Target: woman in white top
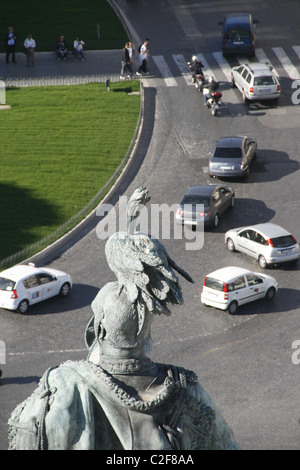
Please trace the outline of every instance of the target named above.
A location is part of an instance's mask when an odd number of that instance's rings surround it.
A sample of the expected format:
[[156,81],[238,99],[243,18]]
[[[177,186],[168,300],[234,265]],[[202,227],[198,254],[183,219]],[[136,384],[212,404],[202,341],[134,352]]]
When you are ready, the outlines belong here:
[[32,67],[34,64],[34,52],[36,47],[36,43],[31,34],[28,34],[28,35],[24,42],[24,52],[26,53],[27,59],[27,65],[28,67],[31,63]]
[[77,60],[77,57],[79,53],[81,57],[82,62],[84,60],[83,51],[83,47],[85,44],[85,43],[80,37],[76,37],[75,41],[74,42],[74,59]]

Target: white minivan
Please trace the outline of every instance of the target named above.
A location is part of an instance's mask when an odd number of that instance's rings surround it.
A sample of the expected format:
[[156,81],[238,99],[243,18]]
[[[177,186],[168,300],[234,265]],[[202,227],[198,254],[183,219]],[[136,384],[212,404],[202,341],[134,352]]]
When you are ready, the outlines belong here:
[[201,302],[205,305],[228,311],[231,314],[235,314],[239,306],[253,301],[259,299],[263,298],[267,300],[272,300],[277,292],[278,285],[276,280],[272,277],[268,275],[250,271],[240,267],[231,266],[225,267],[208,274],[205,278],[201,296]]

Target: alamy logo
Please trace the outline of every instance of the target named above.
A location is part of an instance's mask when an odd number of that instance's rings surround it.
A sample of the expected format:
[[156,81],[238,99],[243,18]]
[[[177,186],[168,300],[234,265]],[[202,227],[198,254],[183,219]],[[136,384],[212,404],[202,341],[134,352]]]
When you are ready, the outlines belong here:
[[295,365],[299,365],[300,363],[300,340],[295,340],[292,344],[292,348],[297,350],[292,354],[292,363]]
[[[129,222],[128,218],[127,207],[128,200],[126,196],[119,197],[119,206],[118,215],[114,206],[109,204],[102,204],[97,208],[96,215],[102,217],[96,228],[96,233],[99,239],[103,240],[107,239],[116,232],[127,232],[132,234],[139,231],[150,235],[154,238],[166,240],[175,239],[186,239],[185,250],[200,250],[204,244],[204,219],[197,218],[197,230],[192,230],[191,226],[187,226],[177,222],[175,215],[178,205],[176,204],[170,206],[166,204],[150,204],[149,208],[143,205],[139,206],[139,209],[135,218]],[[203,214],[204,208],[203,204],[198,204],[193,209],[195,214]],[[191,208],[190,204],[187,208]]]
[[0,364],[6,364],[6,349],[4,341],[0,340]]
[[292,84],[292,89],[296,89],[297,90],[293,92],[291,98],[293,104],[298,105],[300,104],[300,80],[294,80]]

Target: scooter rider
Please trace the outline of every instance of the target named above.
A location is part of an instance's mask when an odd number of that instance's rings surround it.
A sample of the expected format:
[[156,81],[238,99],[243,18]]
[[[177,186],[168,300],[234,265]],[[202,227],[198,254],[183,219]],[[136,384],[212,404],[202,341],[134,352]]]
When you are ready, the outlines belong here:
[[200,61],[196,55],[195,55],[193,56],[192,57],[192,62],[188,62],[189,67],[190,69],[193,73],[192,75],[194,84],[195,80],[196,75],[203,75],[202,67],[204,67],[203,63]]
[[208,79],[207,83],[205,86],[205,90],[203,94],[204,96],[204,105],[206,105],[207,101],[212,95],[212,93],[218,90],[219,88],[219,84],[210,76]]

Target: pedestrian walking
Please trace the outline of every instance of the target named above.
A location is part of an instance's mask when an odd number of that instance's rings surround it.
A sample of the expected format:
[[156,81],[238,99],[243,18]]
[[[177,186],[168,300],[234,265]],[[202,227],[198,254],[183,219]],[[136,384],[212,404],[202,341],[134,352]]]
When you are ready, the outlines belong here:
[[146,39],[145,40],[139,49],[139,53],[138,66],[137,75],[141,75],[142,73],[147,74],[148,72],[148,67],[149,47],[150,40]]
[[31,65],[32,67],[34,64],[34,54],[36,46],[36,43],[31,34],[28,34],[28,35],[24,42],[24,51],[26,54],[26,65],[29,66]]
[[8,64],[10,55],[12,56],[12,63],[16,64],[15,55],[15,50],[17,38],[14,32],[14,28],[10,26],[8,29],[8,31],[5,36],[4,41],[4,47],[6,54],[6,64]]
[[[133,74],[132,67],[132,44],[131,47],[131,52],[130,49],[130,43],[126,43],[122,51],[121,64],[121,68],[120,79],[126,79],[125,74],[126,76],[131,78]],[[131,53],[131,58],[130,56]]]

